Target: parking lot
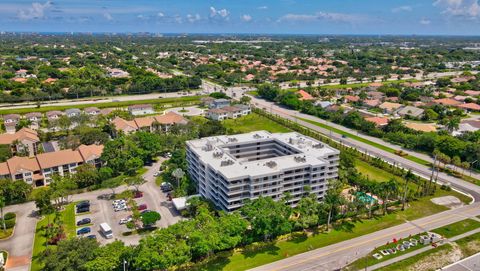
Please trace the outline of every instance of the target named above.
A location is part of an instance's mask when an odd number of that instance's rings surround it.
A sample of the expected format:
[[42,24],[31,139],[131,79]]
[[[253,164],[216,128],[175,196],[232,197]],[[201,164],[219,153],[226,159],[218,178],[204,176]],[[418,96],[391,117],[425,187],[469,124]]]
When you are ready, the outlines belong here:
[[[141,237],[140,235],[123,236],[122,233],[130,231],[125,224],[119,225],[120,220],[132,215],[132,210],[127,210],[115,211],[112,203],[114,199],[110,199],[111,194],[107,193],[91,197],[85,198],[79,200],[88,200],[90,204],[90,208],[89,212],[76,215],[76,222],[85,218],[91,219],[91,223],[83,226],[78,226],[76,230],[86,227],[90,227],[92,232],[82,235],[84,236],[95,235],[97,240],[104,245],[117,239],[121,240],[127,244],[137,244]],[[176,223],[181,220],[181,216],[174,208],[172,202],[167,200],[167,196],[155,183],[155,179],[154,174],[159,170],[162,160],[152,165],[143,176],[147,182],[138,188],[144,195],[134,199],[138,205],[146,204],[148,210],[156,211],[161,215],[161,219],[155,224],[156,227],[163,228]],[[107,239],[101,234],[100,227],[100,223],[106,223],[111,227],[113,234],[113,239]],[[125,189],[117,189],[116,193],[126,190]],[[126,189],[135,190],[131,187]]]

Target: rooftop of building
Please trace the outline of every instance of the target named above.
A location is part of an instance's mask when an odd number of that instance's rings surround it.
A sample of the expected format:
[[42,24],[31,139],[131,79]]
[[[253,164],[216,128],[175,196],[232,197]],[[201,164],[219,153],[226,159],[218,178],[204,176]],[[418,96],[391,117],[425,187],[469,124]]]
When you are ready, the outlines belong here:
[[[266,131],[257,131],[243,134],[215,136],[188,141],[187,144],[200,158],[204,162],[208,164],[227,178],[231,179],[242,178],[250,176],[259,176],[279,173],[284,170],[305,167],[305,165],[313,165],[317,166],[328,165],[323,157],[338,154],[339,151],[314,139],[295,132],[285,133],[270,133]],[[267,142],[273,140],[275,144],[279,144],[290,149],[290,153],[275,156],[257,160],[251,160],[247,158],[237,158],[231,153],[229,148],[239,145],[260,142]]]

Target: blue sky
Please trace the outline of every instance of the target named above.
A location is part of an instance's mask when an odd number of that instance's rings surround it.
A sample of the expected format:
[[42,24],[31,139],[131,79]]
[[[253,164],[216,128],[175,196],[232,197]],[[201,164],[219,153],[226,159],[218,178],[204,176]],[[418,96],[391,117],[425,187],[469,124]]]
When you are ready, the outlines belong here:
[[0,0],[0,31],[95,32],[145,32],[168,33],[264,33],[287,34],[387,34],[480,35],[480,0],[298,0],[175,0],[44,0],[34,1],[28,0]]

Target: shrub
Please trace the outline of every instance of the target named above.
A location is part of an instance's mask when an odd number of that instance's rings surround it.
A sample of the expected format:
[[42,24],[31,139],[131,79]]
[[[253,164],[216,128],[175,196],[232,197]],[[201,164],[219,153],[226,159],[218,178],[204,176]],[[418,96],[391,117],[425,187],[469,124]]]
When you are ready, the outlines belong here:
[[[5,225],[7,229],[13,228],[15,225],[15,220],[13,219],[11,220],[5,220]],[[0,230],[4,229],[3,228],[3,220],[0,219]]]
[[8,212],[10,213],[6,213],[4,216],[5,221],[6,220],[10,220],[16,218],[16,214],[11,212]]

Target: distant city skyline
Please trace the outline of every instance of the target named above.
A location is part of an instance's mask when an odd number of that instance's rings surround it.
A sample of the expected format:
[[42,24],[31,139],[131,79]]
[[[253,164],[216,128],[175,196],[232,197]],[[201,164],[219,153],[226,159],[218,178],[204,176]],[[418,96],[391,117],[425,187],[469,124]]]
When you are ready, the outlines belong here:
[[141,32],[164,33],[236,33],[281,34],[351,34],[364,35],[368,34],[417,35],[480,35],[480,7],[479,0],[411,0],[403,1],[367,0],[363,1],[355,0],[332,1],[319,0],[315,1],[299,0],[249,0],[235,1],[223,0],[207,1],[193,0],[189,1],[149,0],[124,1],[106,0],[64,0],[52,1],[2,0],[0,4],[0,31],[37,32]]

